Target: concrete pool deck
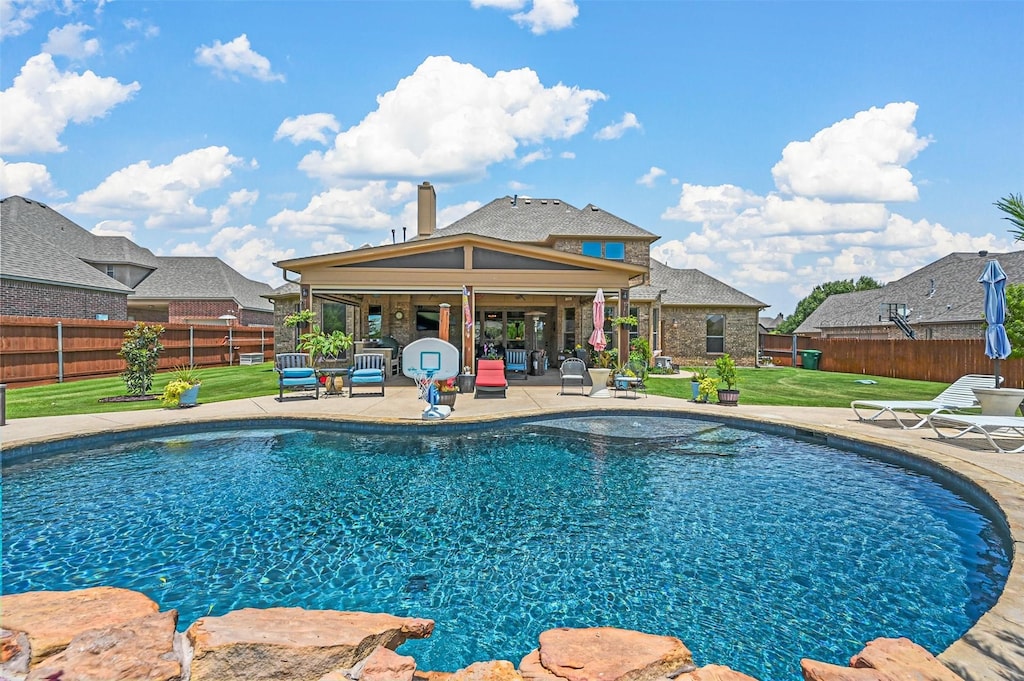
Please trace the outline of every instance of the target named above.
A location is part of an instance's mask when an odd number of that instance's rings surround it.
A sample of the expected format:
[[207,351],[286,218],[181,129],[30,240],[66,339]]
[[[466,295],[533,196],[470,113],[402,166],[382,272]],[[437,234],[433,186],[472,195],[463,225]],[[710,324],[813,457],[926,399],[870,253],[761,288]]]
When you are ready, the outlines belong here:
[[[459,396],[452,416],[438,424],[476,422],[574,412],[595,416],[613,410],[663,411],[780,425],[835,440],[899,449],[972,480],[994,499],[1010,525],[1014,558],[1024,549],[1024,454],[999,454],[987,448],[982,438],[964,438],[954,441],[938,441],[931,429],[907,431],[885,424],[859,422],[849,408],[774,407],[742,405],[732,408],[656,396],[593,398],[577,394],[560,395],[558,386],[510,382],[506,398]],[[214,403],[201,403],[193,409],[164,409],[9,420],[0,430],[0,446],[3,450],[78,436],[126,431],[171,424],[292,418],[396,424],[422,424],[423,402],[418,400],[415,386],[388,384],[385,395],[332,396],[314,400],[292,394],[279,403],[276,395]],[[1024,678],[1024,560],[1014,560],[1006,586],[996,605],[979,622],[938,657],[969,681],[1018,681]]]

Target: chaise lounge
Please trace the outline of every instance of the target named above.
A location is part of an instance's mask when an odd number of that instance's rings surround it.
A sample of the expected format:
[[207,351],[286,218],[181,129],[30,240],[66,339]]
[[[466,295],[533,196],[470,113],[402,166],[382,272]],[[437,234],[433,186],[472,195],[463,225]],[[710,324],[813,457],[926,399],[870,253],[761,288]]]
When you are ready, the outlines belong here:
[[[975,434],[983,436],[991,447],[1000,453],[1019,453],[1024,451],[1024,417],[950,414],[929,414],[927,421],[940,439],[957,439],[968,434]],[[1023,444],[1011,449],[1005,449],[996,439],[1015,440]],[[941,428],[953,430],[953,434],[949,435],[942,433]]]
[[489,360],[482,359],[478,361],[475,393],[474,397],[479,398],[482,394],[493,394],[505,398],[508,384],[505,375],[504,361],[500,359]]
[[[875,421],[886,414],[891,414],[902,429],[917,429],[928,423],[928,416],[945,412],[949,412],[980,406],[972,390],[974,388],[992,388],[995,384],[995,377],[991,375],[964,375],[931,400],[856,400],[851,402],[851,407],[859,420]],[[877,412],[869,416],[863,416],[857,408],[873,409]],[[903,419],[917,420],[909,425]]]

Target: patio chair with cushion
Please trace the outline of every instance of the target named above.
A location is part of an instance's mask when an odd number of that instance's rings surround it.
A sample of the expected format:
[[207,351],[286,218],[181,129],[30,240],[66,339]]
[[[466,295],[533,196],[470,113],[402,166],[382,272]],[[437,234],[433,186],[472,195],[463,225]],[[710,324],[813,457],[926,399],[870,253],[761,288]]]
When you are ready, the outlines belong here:
[[505,351],[504,361],[506,370],[513,373],[521,373],[521,379],[526,380],[528,376],[527,371],[527,351],[518,349],[510,349]]
[[475,397],[479,398],[482,394],[494,394],[502,398],[506,397],[506,391],[508,384],[505,375],[504,361],[500,359],[491,360],[485,359],[478,360],[475,393]]
[[586,365],[584,361],[575,357],[571,357],[564,360],[561,365],[559,370],[561,382],[561,389],[559,394],[565,394],[566,386],[580,385],[581,394],[585,394],[584,384],[587,373],[586,369]]
[[[995,377],[991,375],[963,375],[932,400],[853,400],[850,405],[859,420],[875,421],[886,414],[891,414],[902,429],[915,429],[927,424],[929,415],[975,407],[979,404],[971,388],[990,388],[995,386]],[[866,417],[859,412],[858,407],[876,410],[874,414]],[[910,424],[903,422],[907,418],[912,419]]]
[[381,397],[383,396],[386,377],[385,366],[385,355],[378,353],[362,353],[354,355],[353,366],[349,368],[348,376],[349,390],[349,398],[353,397],[357,386],[375,387],[379,385]]
[[647,396],[645,381],[647,374],[647,367],[641,363],[637,362],[630,362],[616,370],[612,380],[613,388],[616,393],[620,391],[625,392],[627,397],[632,390],[634,397],[638,397],[638,393],[642,391]]
[[315,369],[309,365],[309,356],[305,353],[282,353],[275,356],[275,370],[279,375],[279,401],[283,400],[283,394],[285,390],[307,390],[312,387],[314,391],[313,398],[319,399],[320,380]]

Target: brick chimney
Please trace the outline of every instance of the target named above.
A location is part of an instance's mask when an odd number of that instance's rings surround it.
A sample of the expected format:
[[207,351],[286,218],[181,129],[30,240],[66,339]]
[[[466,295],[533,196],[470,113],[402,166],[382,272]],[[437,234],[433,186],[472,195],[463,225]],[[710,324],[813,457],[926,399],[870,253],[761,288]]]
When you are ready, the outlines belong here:
[[422,237],[426,237],[432,235],[436,228],[436,194],[432,185],[425,180],[418,188],[417,215],[417,236]]

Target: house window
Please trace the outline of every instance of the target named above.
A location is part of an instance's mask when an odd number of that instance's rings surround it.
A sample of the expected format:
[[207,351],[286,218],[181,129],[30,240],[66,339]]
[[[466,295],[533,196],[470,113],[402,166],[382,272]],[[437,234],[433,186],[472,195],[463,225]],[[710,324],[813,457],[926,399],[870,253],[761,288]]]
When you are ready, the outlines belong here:
[[323,303],[321,312],[323,321],[322,328],[325,334],[329,334],[335,331],[346,332],[346,314],[347,306],[339,303]]
[[725,315],[716,314],[707,316],[706,329],[706,353],[725,353],[724,333],[725,334]]
[[660,350],[660,309],[655,307],[652,311],[652,350]]
[[105,272],[108,277],[115,278],[115,269],[114,265],[108,264],[105,269]]
[[576,337],[576,321],[575,308],[566,308],[563,310],[562,331],[563,340],[562,346],[567,352],[571,353],[575,351],[575,347],[577,342]]
[[625,260],[625,247],[623,242],[607,242],[585,241],[582,244],[582,254],[587,256],[594,257],[603,258],[611,260]]
[[611,322],[611,318],[618,316],[618,310],[617,305],[606,305],[605,309],[603,331],[604,329],[606,344],[606,350],[611,350],[617,347],[617,336],[616,329]]
[[368,308],[368,331],[367,338],[374,339],[380,339],[382,332],[382,306],[378,305],[370,305]]
[[632,344],[632,341],[639,337],[639,313],[637,307],[629,306],[629,315],[638,319],[637,325],[628,327],[629,339],[629,343]]

